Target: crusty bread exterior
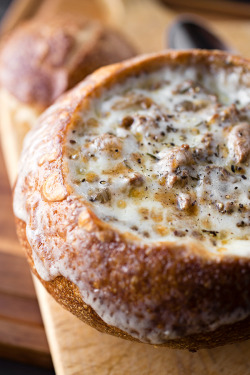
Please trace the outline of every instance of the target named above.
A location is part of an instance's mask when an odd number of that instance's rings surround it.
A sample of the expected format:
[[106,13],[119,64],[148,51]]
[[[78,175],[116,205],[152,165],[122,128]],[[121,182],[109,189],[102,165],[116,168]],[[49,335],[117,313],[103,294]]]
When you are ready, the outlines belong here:
[[[46,289],[58,303],[85,323],[101,332],[132,341],[139,342],[139,340],[116,327],[108,325],[99,317],[92,307],[86,304],[83,300],[78,288],[75,284],[63,277],[57,277],[52,281],[44,281],[38,274],[34,265],[32,254],[32,250],[26,236],[26,224],[21,220],[16,218],[17,233],[21,244],[26,253],[30,267],[33,273],[40,281]],[[200,349],[211,348],[242,341],[250,338],[250,317],[233,324],[223,325],[217,329],[211,332],[207,332],[185,336],[175,340],[170,340],[164,344],[158,345],[177,349],[186,349],[190,351],[196,351]],[[224,265],[225,269],[232,274],[233,279],[236,266],[238,265]],[[237,296],[233,297],[232,302],[238,303]],[[178,312],[181,315],[185,308],[183,305],[183,309]],[[206,277],[212,277],[213,271],[211,268],[211,274]],[[199,307],[199,301],[193,302]],[[216,282],[218,287],[219,281]],[[223,304],[222,298],[220,303]]]
[[99,67],[129,58],[135,55],[135,50],[119,33],[102,26],[97,22],[75,17],[62,16],[58,18],[54,18],[46,23],[37,19],[27,22],[16,29],[2,42],[0,57],[0,85],[21,102],[43,109],[52,104],[54,100]]
[[[76,120],[79,109],[88,108],[93,98],[98,97],[103,90],[111,87],[116,83],[122,83],[127,78],[142,72],[154,71],[166,65],[187,64],[200,64],[224,67],[231,66],[240,66],[244,72],[250,70],[250,61],[217,52],[191,51],[187,52],[167,52],[139,58],[100,69],[71,91],[64,96],[46,111],[29,137],[21,161],[21,168],[27,167],[24,177],[18,177],[14,200],[22,199],[21,195],[27,197],[24,207],[27,215],[26,224],[21,216],[17,217],[17,232],[20,240],[26,251],[32,271],[56,300],[80,319],[101,331],[135,341],[140,340],[121,330],[104,322],[91,307],[86,304],[74,283],[60,275],[51,280],[43,280],[34,265],[34,253],[39,254],[40,261],[44,264],[52,262],[50,249],[57,246],[59,250],[67,247],[66,239],[69,232],[71,237],[71,251],[70,256],[73,263],[82,270],[82,279],[90,290],[102,290],[102,302],[106,305],[112,304],[117,310],[121,304],[127,306],[128,316],[135,305],[147,313],[150,323],[149,330],[160,329],[167,321],[171,322],[178,334],[177,339],[168,339],[161,345],[192,350],[203,348],[209,348],[250,338],[250,258],[209,252],[201,245],[197,247],[194,243],[162,242],[145,243],[130,233],[121,233],[109,224],[98,219],[87,202],[72,192],[72,187],[66,184],[67,169],[63,162],[65,136],[70,125]],[[36,227],[38,222],[42,238],[39,243],[34,241],[32,250],[26,235],[26,225]],[[29,168],[26,163],[33,158],[37,161],[36,170]],[[206,326],[206,316],[214,323],[213,328]],[[42,207],[42,217],[47,219],[42,223],[38,206]],[[36,148],[28,148],[28,144],[32,145],[32,140],[36,140]],[[228,316],[236,316],[233,321],[228,322]],[[123,272],[124,267],[129,270],[129,276]],[[189,323],[193,328],[193,334],[189,333]],[[51,242],[51,238],[56,238],[56,245]],[[238,310],[244,314],[237,317]]]

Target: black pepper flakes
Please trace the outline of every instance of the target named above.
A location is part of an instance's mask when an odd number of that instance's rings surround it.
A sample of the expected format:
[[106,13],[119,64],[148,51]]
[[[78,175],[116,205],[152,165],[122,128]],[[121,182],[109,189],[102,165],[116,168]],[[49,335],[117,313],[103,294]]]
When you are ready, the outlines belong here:
[[245,222],[243,221],[241,221],[237,223],[236,226],[239,227],[245,227]]
[[216,237],[219,232],[218,231],[208,230],[202,229],[203,234],[204,233],[207,233],[213,236],[214,237]]
[[175,236],[179,237],[183,237],[187,235],[186,234],[184,231],[180,230],[174,230],[174,232],[173,232]]
[[138,231],[138,227],[134,225],[135,226],[131,226],[131,229],[135,231]]

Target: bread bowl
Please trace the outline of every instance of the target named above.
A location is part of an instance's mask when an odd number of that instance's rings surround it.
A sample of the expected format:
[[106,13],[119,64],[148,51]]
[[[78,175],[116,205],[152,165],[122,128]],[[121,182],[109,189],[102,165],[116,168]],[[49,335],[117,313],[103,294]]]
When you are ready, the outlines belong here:
[[100,331],[138,342],[194,350],[213,347],[246,339],[250,337],[249,182],[249,138],[250,62],[242,58],[215,51],[190,50],[177,52],[171,51],[140,57],[102,68],[91,75],[47,110],[26,138],[14,194],[14,210],[19,238],[27,254],[32,271],[56,300],[75,315]]
[[23,138],[39,116],[56,98],[79,82],[86,76],[101,66],[117,62],[135,56],[135,50],[119,32],[110,29],[93,20],[71,16],[63,15],[46,21],[35,19],[22,24],[11,32],[2,42],[0,54],[0,83],[1,121],[10,123],[13,127],[13,132],[17,134],[15,149],[21,150]]

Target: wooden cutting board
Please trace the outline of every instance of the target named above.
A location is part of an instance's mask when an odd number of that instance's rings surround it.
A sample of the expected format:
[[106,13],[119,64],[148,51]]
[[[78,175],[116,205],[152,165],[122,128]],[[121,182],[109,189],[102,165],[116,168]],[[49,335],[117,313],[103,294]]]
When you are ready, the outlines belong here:
[[[156,348],[151,346],[129,342],[100,333],[82,323],[56,303],[46,292],[36,279],[35,286],[56,371],[58,375],[140,375],[201,375],[205,374],[212,375],[250,375],[250,341],[242,343],[209,350],[201,350],[195,353],[164,348]],[[176,13],[152,0],[80,0],[52,0],[54,1],[44,0],[35,10],[35,15],[45,19],[61,12],[75,12],[100,19],[119,28],[133,42],[140,52],[149,52],[163,49],[166,28],[173,19]],[[250,33],[250,25],[247,21],[231,20],[214,15],[209,18],[210,23],[217,33],[242,54],[250,57],[250,51],[247,44]],[[3,125],[1,130],[3,147],[10,180],[13,184],[17,169],[17,156],[8,157],[13,135],[7,127]],[[18,23],[23,17],[32,14],[28,5],[31,1],[25,0],[27,9],[22,9],[21,16],[16,17],[15,7],[5,20],[3,31],[10,29]]]
[[0,356],[47,367],[52,367],[52,363],[49,349],[33,283],[25,257],[16,237],[11,205],[11,191],[4,165],[2,153],[0,151]]

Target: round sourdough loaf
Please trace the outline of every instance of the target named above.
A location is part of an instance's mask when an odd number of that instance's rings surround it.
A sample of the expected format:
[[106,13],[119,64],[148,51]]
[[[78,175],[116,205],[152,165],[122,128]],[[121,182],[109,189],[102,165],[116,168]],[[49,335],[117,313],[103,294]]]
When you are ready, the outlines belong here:
[[1,112],[2,121],[11,123],[17,136],[17,149],[21,148],[23,138],[27,132],[33,125],[39,115],[63,93],[74,86],[89,74],[99,67],[127,59],[135,56],[135,50],[118,31],[110,29],[96,21],[64,15],[50,19],[45,23],[44,20],[34,19],[19,26],[2,40],[0,55],[0,82],[1,88],[0,92]]
[[249,338],[250,305],[249,188],[250,124],[250,64],[248,60],[219,52],[191,50],[175,52],[171,51],[140,57],[103,68],[91,75],[47,110],[26,138],[14,194],[14,208],[19,238],[26,251],[32,271],[56,300],[80,319],[101,331],[138,342],[196,350],[225,344]]

